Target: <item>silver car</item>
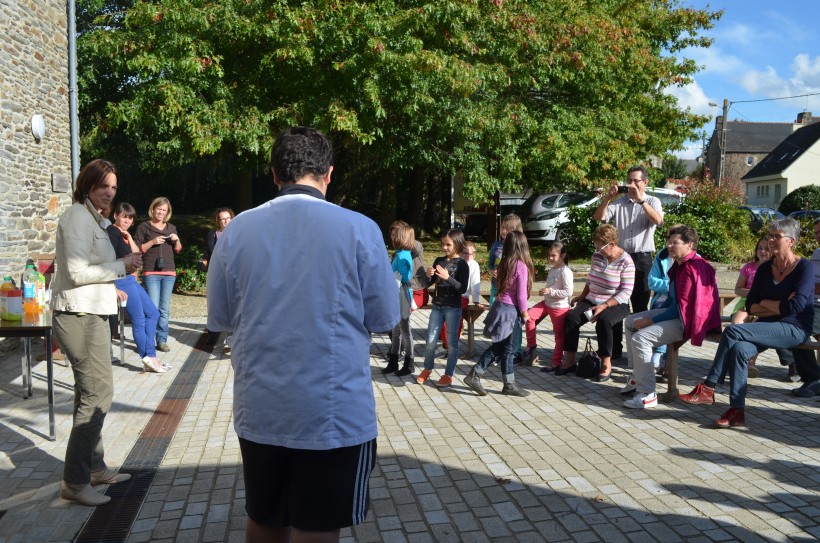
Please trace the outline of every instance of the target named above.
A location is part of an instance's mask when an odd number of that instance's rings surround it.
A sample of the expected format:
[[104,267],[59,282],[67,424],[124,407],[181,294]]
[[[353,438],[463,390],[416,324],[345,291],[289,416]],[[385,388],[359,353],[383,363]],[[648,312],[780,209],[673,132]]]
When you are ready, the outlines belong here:
[[568,222],[567,210],[569,206],[586,207],[599,204],[599,195],[594,192],[557,192],[544,194],[534,194],[521,206],[520,211],[522,217],[524,233],[530,242],[544,242],[557,240],[564,241],[560,226]]

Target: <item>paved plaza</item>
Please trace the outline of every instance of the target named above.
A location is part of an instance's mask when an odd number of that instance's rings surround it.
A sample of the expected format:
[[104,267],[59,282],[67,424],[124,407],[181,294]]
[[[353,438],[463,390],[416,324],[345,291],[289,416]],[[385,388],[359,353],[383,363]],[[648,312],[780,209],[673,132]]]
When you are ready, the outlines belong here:
[[[728,389],[720,387],[716,405],[695,407],[678,402],[646,411],[626,410],[618,393],[627,369],[616,365],[612,382],[601,383],[540,373],[537,366],[516,369],[516,381],[533,393],[527,398],[502,397],[498,367],[485,374],[489,396],[477,397],[460,382],[488,343],[480,337],[471,360],[466,360],[464,340],[454,387],[445,391],[380,372],[388,346],[386,335],[375,335],[370,358],[379,417],[378,463],[371,481],[372,506],[364,525],[342,531],[343,541],[379,542],[474,541],[618,542],[623,541],[818,541],[820,530],[820,402],[788,394],[797,384],[783,382],[786,372],[771,351],[759,356],[760,377],[750,381],[746,429],[714,430],[710,423],[728,407]],[[232,425],[232,369],[219,347],[211,353],[202,340],[203,318],[172,320],[171,351],[160,358],[174,367],[168,374],[143,374],[137,355],[129,349],[124,365],[114,366],[115,400],[103,430],[108,464],[134,474],[131,482],[107,488],[113,502],[96,510],[59,499],[58,491],[72,412],[73,380],[69,369],[55,364],[57,441],[49,442],[44,361],[34,367],[34,397],[23,400],[19,352],[4,353],[0,367],[0,543],[59,541],[244,541],[245,513],[239,449]],[[687,391],[705,375],[716,345],[709,343],[699,349],[686,345],[681,351],[681,388]],[[413,313],[416,353],[422,353],[428,311]],[[550,353],[553,338],[547,322],[537,333],[541,358]],[[444,359],[438,356],[434,378],[443,372]]]

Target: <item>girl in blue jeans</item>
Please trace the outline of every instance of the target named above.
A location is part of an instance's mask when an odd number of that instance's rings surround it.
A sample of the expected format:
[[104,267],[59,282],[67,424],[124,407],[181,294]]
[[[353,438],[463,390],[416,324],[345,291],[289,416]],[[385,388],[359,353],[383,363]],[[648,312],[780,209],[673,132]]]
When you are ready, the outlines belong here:
[[524,397],[530,393],[516,384],[514,377],[514,355],[518,348],[513,339],[516,335],[520,335],[521,323],[529,320],[528,301],[534,270],[526,237],[522,232],[512,231],[506,236],[503,246],[503,258],[498,270],[498,295],[491,307],[485,320],[485,336],[492,338],[492,344],[482,355],[479,360],[464,380],[464,384],[483,397],[488,394],[479,380],[493,359],[501,357],[502,378],[504,383],[502,393],[508,395]]
[[[115,280],[116,288],[126,293],[127,297],[126,308],[132,323],[132,331],[139,355],[142,360],[145,371],[152,372],[163,372],[170,368],[157,360],[154,344],[154,338],[159,317],[159,311],[146,292],[138,283],[133,273],[124,279]],[[114,213],[114,223],[107,228],[112,243],[119,259],[126,254],[141,252],[128,230],[132,225],[136,216],[136,210],[129,203],[121,203],[116,206]]]
[[435,385],[439,387],[447,387],[451,385],[459,353],[458,329],[462,314],[461,299],[467,288],[469,277],[469,265],[459,256],[464,252],[465,242],[463,232],[457,229],[453,229],[441,238],[441,246],[445,255],[436,259],[432,266],[427,269],[428,286],[435,284],[427,333],[424,364],[424,369],[417,378],[418,384],[424,384],[429,377],[434,367],[435,348],[443,323],[447,322],[448,349],[445,373]]

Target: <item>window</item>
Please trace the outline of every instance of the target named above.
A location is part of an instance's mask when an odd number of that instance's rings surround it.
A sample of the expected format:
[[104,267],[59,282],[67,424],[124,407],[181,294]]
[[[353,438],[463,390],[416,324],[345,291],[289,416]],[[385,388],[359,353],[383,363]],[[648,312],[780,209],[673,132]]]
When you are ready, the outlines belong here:
[[753,156],[748,156],[746,159],[746,165],[750,167],[754,165],[755,160]]
[[756,187],[756,195],[758,198],[763,197],[768,197],[769,195],[769,186],[767,185],[761,185]]

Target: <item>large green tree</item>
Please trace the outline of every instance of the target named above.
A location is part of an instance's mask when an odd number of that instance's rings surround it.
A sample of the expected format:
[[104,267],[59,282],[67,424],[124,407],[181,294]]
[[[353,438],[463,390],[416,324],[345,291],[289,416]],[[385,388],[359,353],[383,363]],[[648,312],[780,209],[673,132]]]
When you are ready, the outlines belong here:
[[414,198],[430,198],[430,190],[417,179],[439,180],[461,171],[467,196],[482,201],[497,190],[577,186],[608,177],[636,161],[680,147],[706,120],[680,108],[665,89],[686,83],[698,67],[678,54],[686,46],[709,46],[709,39],[701,35],[720,14],[683,7],[677,0],[375,0],[371,1],[317,0],[309,2],[278,0],[83,0],[80,46],[83,146],[98,153],[112,146],[139,158],[142,169],[188,164],[204,157],[231,157],[240,185],[261,170],[274,133],[292,124],[314,125],[332,136],[346,169],[341,174],[374,179],[381,205],[409,186]]

